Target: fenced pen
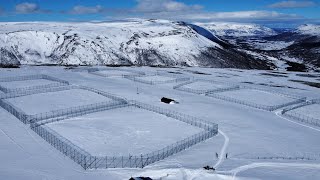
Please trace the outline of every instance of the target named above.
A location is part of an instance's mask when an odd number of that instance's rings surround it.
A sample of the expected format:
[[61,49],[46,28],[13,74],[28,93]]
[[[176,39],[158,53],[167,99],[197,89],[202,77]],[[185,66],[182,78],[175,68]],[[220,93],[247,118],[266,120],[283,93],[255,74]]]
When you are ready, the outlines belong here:
[[[201,79],[197,79],[193,80],[179,84],[172,88],[178,90],[192,93],[197,94],[201,94],[210,93],[227,91],[231,90],[235,90],[240,88],[238,85],[224,84],[214,81]],[[210,87],[206,89],[198,89],[187,87],[185,86],[192,84],[198,82],[202,82],[210,84],[208,86],[213,85],[224,85],[224,87],[220,87],[210,88]]]
[[[57,78],[42,74],[38,74],[36,75],[31,75],[21,76],[2,78],[0,79],[0,90],[6,93],[13,93],[23,91],[30,91],[38,89],[47,88],[51,88],[60,86],[64,86],[69,85],[69,82],[64,80],[59,79]],[[53,82],[48,84],[42,85],[32,86],[20,88],[9,88],[2,85],[1,84],[1,83],[5,82],[9,82],[22,81],[20,82],[31,80],[42,80],[40,79],[51,81]]]
[[[205,93],[206,96],[212,97],[223,100],[239,104],[255,108],[268,111],[273,111],[278,109],[296,104],[301,103],[306,101],[306,97],[290,96],[284,93],[278,92],[270,92],[273,93],[276,95],[280,95],[286,97],[292,98],[292,101],[286,103],[282,103],[277,105],[266,105],[253,102],[251,102],[244,100],[238,99],[234,97],[230,97],[223,95],[219,94],[219,92],[214,92],[216,93],[209,92],[211,93]],[[239,87],[241,88],[231,90],[229,91],[234,91],[242,89],[249,89],[256,90],[264,92],[268,92],[268,91],[260,89],[261,88],[257,88]]]
[[306,108],[311,105],[318,104],[320,105],[320,99],[314,99],[316,100],[311,100],[297,105],[292,107],[286,108],[281,111],[281,114],[288,117],[301,122],[309,124],[320,127],[320,120],[319,116],[318,118],[310,117],[311,116],[307,114],[303,114],[296,112],[294,112],[294,110],[300,108],[304,107]]
[[[135,101],[128,101],[128,104],[121,105],[123,107],[132,106],[161,114],[175,119],[204,130],[200,132],[163,148],[159,150],[144,154],[140,154],[124,156],[94,156],[82,149],[44,124],[51,122],[42,123],[44,122],[35,122],[30,125],[33,130],[40,136],[58,150],[66,156],[70,158],[75,162],[82,166],[85,169],[118,168],[142,168],[154,162],[159,161],[184,150],[196,144],[206,140],[214,136],[218,133],[218,125],[212,122],[206,121],[190,116],[179,113],[169,110],[146,104]],[[82,114],[78,114],[79,116]]]
[[[102,109],[106,109],[117,106],[122,105],[128,102],[124,99],[115,95],[89,87],[72,85],[70,86],[64,86],[52,88],[38,89],[30,91],[18,92],[15,92],[3,95],[0,100],[0,106],[12,114],[24,123],[38,122],[44,120],[49,119],[54,121],[58,118],[64,118],[72,116],[78,114],[98,111]],[[52,111],[33,115],[28,115],[20,109],[9,102],[5,99],[13,98],[35,94],[70,90],[73,89],[81,89],[99,94],[112,100],[111,102],[107,102],[97,103],[81,106],[79,106],[57,110]]]
[[[101,69],[97,68],[91,68],[87,70],[88,72],[88,73],[99,76],[104,77],[111,77],[113,76],[125,78],[132,77],[144,76],[146,74],[143,72],[137,71],[130,69],[112,68]],[[110,73],[104,73],[102,72],[107,72],[110,71],[114,71]]]
[[[151,85],[162,84],[172,83],[176,83],[185,81],[189,81],[191,79],[188,77],[182,77],[166,73],[162,73],[158,72],[157,73],[150,75],[141,76],[137,76],[125,77],[126,78],[136,82],[138,82]],[[161,79],[161,77],[168,78],[170,79],[157,80],[149,79],[144,79],[149,77],[159,77],[157,78]]]

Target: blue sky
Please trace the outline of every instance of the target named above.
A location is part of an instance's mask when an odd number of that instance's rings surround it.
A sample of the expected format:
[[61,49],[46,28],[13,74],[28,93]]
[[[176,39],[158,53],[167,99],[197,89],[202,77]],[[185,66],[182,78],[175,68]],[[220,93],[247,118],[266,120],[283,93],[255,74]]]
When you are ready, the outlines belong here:
[[282,26],[289,26],[306,23],[320,23],[320,0],[227,0],[63,0],[0,0],[0,21],[93,21],[116,20],[130,18],[158,18],[174,20],[182,20],[191,22],[198,21],[222,21],[245,22],[250,22],[264,24],[270,24]]

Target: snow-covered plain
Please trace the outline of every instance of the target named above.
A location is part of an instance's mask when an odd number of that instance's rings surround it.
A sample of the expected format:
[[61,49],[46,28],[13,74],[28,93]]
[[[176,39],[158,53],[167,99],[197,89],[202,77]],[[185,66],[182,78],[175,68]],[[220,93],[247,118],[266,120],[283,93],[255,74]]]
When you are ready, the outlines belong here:
[[57,110],[74,107],[109,101],[113,101],[108,98],[90,91],[79,89],[72,89],[68,90],[53,92],[36,94],[7,99],[11,103],[17,107],[23,110],[27,114],[31,115],[48,112],[50,111]]
[[208,82],[198,81],[194,81],[196,82],[193,82],[189,84],[183,86],[183,87],[196,90],[210,90],[222,88],[226,88],[230,86],[222,84],[216,84]]
[[34,86],[39,86],[51,84],[56,82],[45,79],[36,79],[34,80],[17,81],[4,82],[0,82],[0,85],[6,88],[12,89],[25,88],[31,87]]
[[307,116],[311,117],[312,118],[319,119],[320,122],[320,104],[310,104],[312,105],[302,106],[302,107],[291,110],[293,112]]
[[123,71],[111,70],[106,70],[102,71],[99,71],[99,75],[100,74],[108,76],[115,76],[130,75],[134,75],[134,73],[130,72]]
[[284,104],[293,101],[294,99],[289,97],[277,94],[270,92],[253,89],[245,89],[234,90],[230,91],[220,92],[217,94],[241,100],[246,101],[253,103],[271,106],[275,105]]
[[[78,146],[95,156],[122,156],[146,154],[163,148],[178,141],[193,135],[199,133],[203,130],[166,116],[142,109],[134,107],[124,107],[100,112],[49,124],[47,126],[54,130]],[[179,129],[182,131],[175,131]]]
[[148,76],[136,77],[136,79],[139,79],[149,81],[164,81],[173,80],[176,78],[171,77],[156,75],[152,76]]
[[[12,115],[0,108],[0,157],[3,163],[0,164],[0,179],[20,179],[35,180],[39,179],[62,180],[66,179],[71,180],[101,179],[122,180],[128,179],[132,176],[149,176],[155,179],[179,179],[212,180],[218,179],[231,180],[234,176],[239,179],[317,179],[320,175],[320,146],[319,141],[320,129],[287,119],[273,112],[268,112],[213,98],[175,90],[172,88],[175,83],[157,85],[153,86],[147,84],[139,83],[123,78],[105,78],[93,75],[86,72],[74,72],[58,67],[34,67],[24,66],[19,69],[0,69],[0,75],[4,77],[38,73],[50,75],[68,81],[73,84],[84,85],[115,94],[130,99],[136,100],[190,115],[219,124],[219,129],[222,133],[208,140],[182,152],[163,160],[150,165],[142,169],[113,169],[85,171],[78,165],[60,153]],[[185,76],[231,83],[238,83],[287,93],[306,97],[310,99],[320,98],[320,89],[289,80],[317,82],[316,78],[296,76],[304,73],[282,72],[288,77],[279,77],[262,75],[261,73],[268,73],[277,74],[270,71],[245,70],[227,69],[190,68],[165,68],[161,70],[181,72]],[[160,97],[167,96],[179,101],[179,104],[169,105],[160,102]],[[141,67],[137,68],[125,67],[129,69],[139,70],[149,74],[155,73],[158,68]],[[214,166],[218,168],[215,173],[206,171],[201,168],[206,165]],[[221,158],[228,152],[228,158],[220,161],[214,156],[217,152]],[[195,74],[188,70],[196,71],[212,75],[205,75]],[[33,105],[35,110],[42,105]],[[273,157],[282,157],[285,159],[277,159]],[[176,128],[177,133],[183,130]],[[297,159],[297,157],[304,157],[304,159]],[[318,112],[310,111],[309,114]],[[139,87],[139,93],[135,90]],[[268,157],[263,159],[258,157]]]

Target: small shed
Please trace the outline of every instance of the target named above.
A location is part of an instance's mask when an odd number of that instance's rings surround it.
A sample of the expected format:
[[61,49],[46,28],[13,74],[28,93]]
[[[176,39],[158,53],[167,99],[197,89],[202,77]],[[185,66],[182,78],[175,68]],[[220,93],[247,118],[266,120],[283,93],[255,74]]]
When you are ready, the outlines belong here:
[[178,103],[178,102],[170,98],[162,97],[161,100],[161,102],[168,104]]

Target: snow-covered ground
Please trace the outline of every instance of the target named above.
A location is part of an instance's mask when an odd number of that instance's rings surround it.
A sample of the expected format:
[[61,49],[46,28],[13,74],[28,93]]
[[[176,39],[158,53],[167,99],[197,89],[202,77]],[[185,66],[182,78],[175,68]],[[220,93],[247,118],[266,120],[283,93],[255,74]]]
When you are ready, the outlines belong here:
[[219,94],[224,96],[233,98],[249,102],[259,104],[273,106],[271,105],[275,105],[284,104],[293,101],[294,99],[289,97],[277,94],[271,92],[263,91],[252,89],[245,89],[247,88],[243,89],[229,91],[221,92]]
[[320,122],[320,104],[312,104],[310,105],[309,105],[298,108],[291,110],[291,112],[297,113],[302,115],[317,119],[319,119]]
[[149,81],[164,81],[173,80],[176,78],[171,77],[156,75],[152,76],[146,76],[136,77],[136,79],[139,79]]
[[[48,124],[49,127],[68,139],[75,144],[95,156],[122,156],[146,154],[163,148],[178,141],[186,138],[195,134],[199,133],[204,130],[160,114],[134,107],[127,107],[125,108],[119,108],[91,114],[54,123]],[[179,129],[182,131],[175,131]]]
[[[141,169],[106,169],[85,171],[78,165],[63,155],[32,131],[28,126],[23,124],[11,114],[0,108],[0,157],[3,163],[0,164],[0,179],[36,180],[45,179],[54,180],[58,179],[79,180],[93,179],[102,180],[108,179],[115,180],[126,180],[133,176],[149,176],[156,179],[161,179],[230,180],[234,177],[241,179],[317,179],[320,175],[319,167],[320,161],[320,146],[319,141],[320,129],[296,122],[291,119],[287,119],[273,112],[262,111],[242,105],[208,97],[175,90],[171,88],[176,84],[163,84],[152,86],[147,84],[139,83],[123,78],[104,78],[84,72],[73,72],[60,67],[34,67],[24,66],[19,69],[0,69],[0,76],[5,77],[40,73],[66,80],[73,84],[84,85],[115,94],[130,99],[139,101],[193,116],[219,124],[220,134],[175,155]],[[305,73],[263,71],[253,70],[196,68],[160,68],[165,71],[177,71],[190,78],[214,80],[219,82],[238,83],[270,90],[283,92],[294,95],[304,96],[310,99],[320,98],[320,89],[289,80],[297,80],[313,82],[318,82],[317,78],[296,76]],[[21,103],[25,107],[19,107],[23,110],[35,111],[34,109],[41,108],[44,104],[49,105],[48,101],[42,100],[43,104],[39,104],[44,95],[29,105]],[[64,100],[65,104],[72,104],[83,98],[87,99],[88,94],[78,94],[77,98],[69,100],[67,96],[59,97],[60,101]],[[125,67],[129,69],[142,71],[148,74],[156,73],[157,68],[143,67]],[[169,105],[160,102],[160,97],[167,96],[180,102],[179,104]],[[204,171],[202,166],[214,166],[218,163],[216,173]],[[184,70],[190,70],[210,74],[210,75],[193,74]],[[284,77],[265,75],[261,73],[276,74],[282,73]],[[251,92],[246,99],[256,96],[261,96]],[[178,127],[174,131],[181,133],[185,130]],[[318,108],[307,113],[318,114]],[[225,153],[228,153],[228,159],[220,159],[225,157]],[[269,102],[269,96],[263,99]],[[133,117],[142,115],[134,113]],[[67,95],[73,97],[74,92]],[[275,157],[283,157],[283,159],[275,159]],[[304,156],[304,160],[296,158]],[[29,98],[30,102],[36,99]],[[215,153],[219,154],[219,160]],[[264,156],[268,159],[260,159]],[[279,101],[285,100],[280,97]],[[92,101],[97,99],[92,97]],[[162,132],[166,134],[166,129]],[[82,127],[86,126],[83,122]]]
[[33,80],[17,81],[4,82],[0,82],[0,85],[6,88],[13,89],[22,88],[26,88],[34,86],[39,86],[46,85],[54,83],[56,83],[56,82],[45,79],[37,79]]
[[189,84],[183,86],[184,88],[188,88],[196,90],[210,90],[222,88],[226,88],[230,86],[222,84],[216,84],[208,82],[198,81],[194,81],[196,82],[193,82]]
[[50,111],[63,109],[73,107],[80,106],[109,101],[112,101],[108,98],[90,91],[79,89],[72,89],[68,90],[53,92],[36,94],[7,99],[11,103],[17,107],[23,110],[27,114],[31,115],[48,112]]
[[130,72],[123,71],[111,70],[104,70],[97,72],[103,75],[110,76],[115,76],[130,75],[134,75],[134,73]]

